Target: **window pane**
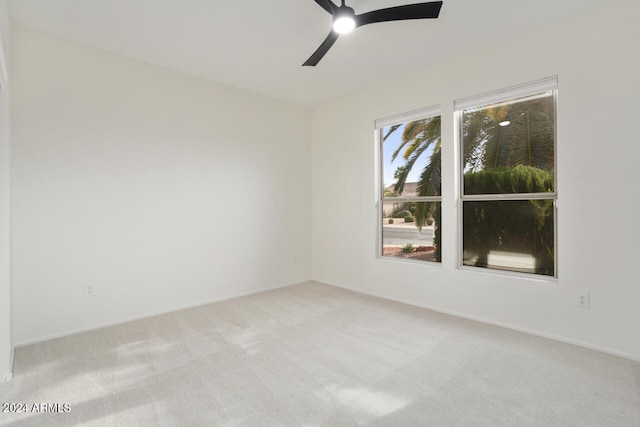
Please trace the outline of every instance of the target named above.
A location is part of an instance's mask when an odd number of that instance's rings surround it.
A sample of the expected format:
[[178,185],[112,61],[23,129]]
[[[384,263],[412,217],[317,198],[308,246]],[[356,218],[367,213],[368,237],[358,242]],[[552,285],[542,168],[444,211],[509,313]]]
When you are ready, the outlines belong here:
[[407,259],[439,262],[441,258],[441,202],[418,202],[402,203],[384,202],[383,207],[383,225],[382,230],[383,250],[382,255]]
[[503,201],[463,201],[463,265],[473,266],[527,273],[533,273],[552,276],[555,274],[554,261],[554,215],[553,200],[530,200],[524,201],[507,200]]
[[554,192],[554,183],[555,105],[553,92],[548,92],[539,95],[468,109],[462,111],[462,129],[464,177],[464,195],[548,192]]
[[383,197],[388,198],[396,197],[431,196],[437,196],[441,195],[440,185],[441,175],[440,169],[441,165],[440,147],[441,141],[441,126],[440,115],[407,123],[381,128],[382,156]]

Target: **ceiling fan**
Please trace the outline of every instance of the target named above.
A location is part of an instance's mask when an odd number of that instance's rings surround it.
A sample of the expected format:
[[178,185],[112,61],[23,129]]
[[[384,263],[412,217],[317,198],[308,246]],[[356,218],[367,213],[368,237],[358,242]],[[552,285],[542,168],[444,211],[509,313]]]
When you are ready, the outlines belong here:
[[437,1],[405,5],[385,8],[356,15],[353,9],[345,5],[345,0],[341,0],[341,6],[337,6],[330,0],[313,0],[325,10],[333,16],[333,26],[331,31],[327,37],[320,46],[302,66],[315,66],[323,57],[337,40],[340,34],[347,33],[358,27],[369,24],[381,22],[415,19],[438,18],[443,2]]

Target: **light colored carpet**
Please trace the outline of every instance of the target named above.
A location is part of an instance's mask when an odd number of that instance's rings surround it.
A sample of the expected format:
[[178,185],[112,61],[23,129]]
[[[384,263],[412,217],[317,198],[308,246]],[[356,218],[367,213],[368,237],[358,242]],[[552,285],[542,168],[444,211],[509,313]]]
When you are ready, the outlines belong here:
[[640,364],[625,359],[315,283],[308,283],[93,331],[16,349],[14,381],[0,385],[0,402],[70,404],[70,413],[0,413],[0,424],[16,426],[76,425],[141,426],[356,426],[640,426]]

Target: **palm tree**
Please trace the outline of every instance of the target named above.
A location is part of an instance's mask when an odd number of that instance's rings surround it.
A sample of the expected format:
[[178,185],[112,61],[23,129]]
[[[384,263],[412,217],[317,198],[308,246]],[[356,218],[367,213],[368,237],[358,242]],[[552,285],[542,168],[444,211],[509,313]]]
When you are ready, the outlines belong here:
[[552,172],[554,165],[554,140],[553,97],[541,97],[515,103],[473,111],[465,111],[463,115],[464,167],[465,172],[476,172],[480,170],[504,167],[514,167],[520,165],[533,167]]
[[[401,143],[392,155],[391,161],[394,161],[404,149],[402,156],[405,161],[404,165],[400,166],[395,172],[394,177],[397,181],[393,188],[397,193],[402,194],[407,177],[420,157],[433,145],[433,150],[422,173],[424,177],[418,184],[418,192],[420,196],[431,196],[440,195],[440,158],[441,136],[441,117],[436,117],[409,122],[404,128]],[[389,129],[383,138],[384,142],[393,133],[399,129],[402,125],[393,125]]]

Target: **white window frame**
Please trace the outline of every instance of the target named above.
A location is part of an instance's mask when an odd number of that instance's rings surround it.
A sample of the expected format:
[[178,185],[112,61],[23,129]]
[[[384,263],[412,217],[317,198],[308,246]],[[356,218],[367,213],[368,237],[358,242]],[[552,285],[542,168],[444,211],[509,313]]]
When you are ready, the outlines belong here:
[[[454,101],[454,116],[457,142],[456,165],[458,169],[458,179],[457,192],[458,196],[457,211],[458,215],[456,256],[458,269],[494,274],[521,277],[544,281],[553,281],[558,279],[558,206],[559,182],[557,170],[558,166],[558,142],[557,138],[558,132],[557,112],[558,82],[557,75],[540,80]],[[462,124],[462,116],[463,110],[482,107],[547,93],[553,92],[554,112],[554,191],[546,193],[522,193],[471,195],[464,195],[464,146]],[[473,201],[510,200],[535,200],[553,200],[554,230],[554,275],[550,276],[533,273],[527,273],[491,268],[463,265],[463,208],[464,202]]]
[[375,137],[377,164],[377,178],[378,184],[376,190],[376,209],[377,213],[376,258],[387,260],[409,262],[424,265],[442,265],[442,261],[436,262],[410,260],[383,255],[383,249],[384,245],[383,238],[383,206],[385,202],[392,202],[396,203],[409,202],[440,202],[442,210],[442,195],[438,196],[393,197],[389,198],[384,196],[384,154],[383,145],[384,139],[382,133],[384,128],[438,116],[442,117],[441,107],[439,105],[411,111],[375,120],[374,126],[375,130]]

